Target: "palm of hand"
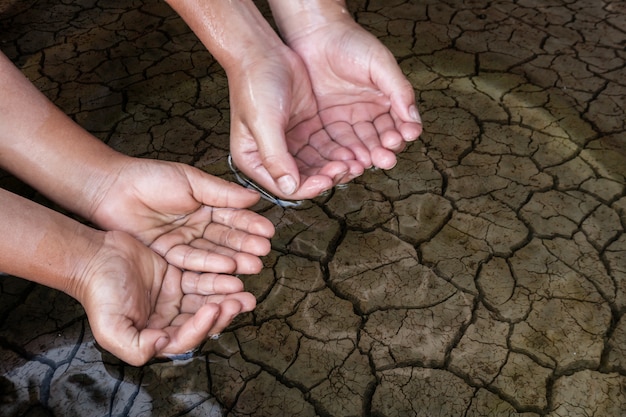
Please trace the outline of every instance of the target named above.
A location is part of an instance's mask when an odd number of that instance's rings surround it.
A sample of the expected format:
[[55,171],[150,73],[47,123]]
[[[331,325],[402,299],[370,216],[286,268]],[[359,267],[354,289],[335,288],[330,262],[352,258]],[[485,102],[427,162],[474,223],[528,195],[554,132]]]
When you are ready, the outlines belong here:
[[403,150],[407,141],[415,140],[421,132],[421,124],[406,117],[407,109],[414,101],[413,88],[401,72],[391,52],[372,35],[353,22],[347,22],[320,29],[293,41],[290,46],[296,51],[300,51],[310,76],[322,123],[334,141],[350,149],[366,169],[372,165],[385,169],[393,167],[396,161],[395,154]]
[[[230,83],[232,114],[231,137],[231,150],[236,164],[244,173],[270,192],[283,198],[296,199],[306,199],[314,197],[336,184],[360,175],[362,168],[357,164],[351,151],[330,138],[324,128],[305,68],[299,57],[290,51],[274,59],[267,59],[241,74],[233,76]],[[290,172],[298,172],[300,176],[299,188],[292,195],[285,195],[277,186],[274,180]]]
[[108,232],[102,249],[92,261],[83,278],[83,290],[78,296],[86,311],[96,340],[107,350],[131,364],[141,365],[154,356],[178,355],[193,349],[209,335],[221,333],[237,313],[253,310],[256,301],[251,294],[242,292],[243,284],[235,277],[184,272],[168,264],[160,257],[127,234],[120,232]]
[[202,272],[229,273],[257,273],[262,267],[259,257],[270,251],[269,237],[273,234],[273,226],[269,221],[253,212],[242,209],[253,204],[258,200],[258,196],[232,183],[213,177],[187,165],[151,160],[131,159],[102,199],[93,216],[96,222],[106,229],[127,232],[148,246],[178,268]]

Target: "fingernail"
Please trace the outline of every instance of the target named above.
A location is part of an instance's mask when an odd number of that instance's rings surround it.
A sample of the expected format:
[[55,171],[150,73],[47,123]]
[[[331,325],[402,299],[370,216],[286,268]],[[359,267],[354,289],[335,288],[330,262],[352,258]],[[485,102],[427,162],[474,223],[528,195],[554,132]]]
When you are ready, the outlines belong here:
[[422,122],[421,117],[417,108],[415,105],[411,105],[409,109],[409,113],[412,119],[418,123],[422,124]]
[[285,195],[289,195],[293,194],[296,190],[296,182],[293,177],[289,176],[290,175],[287,175],[280,177],[277,182],[279,188]]

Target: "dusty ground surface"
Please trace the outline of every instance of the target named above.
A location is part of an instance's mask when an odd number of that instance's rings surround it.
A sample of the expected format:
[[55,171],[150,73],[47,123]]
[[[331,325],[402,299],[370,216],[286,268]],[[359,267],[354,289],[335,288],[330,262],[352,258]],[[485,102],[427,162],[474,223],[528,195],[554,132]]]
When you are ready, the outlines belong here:
[[[155,363],[140,368],[128,367],[96,348],[82,308],[63,294],[7,276],[0,283],[0,415],[5,416],[503,416],[611,416],[626,415],[626,152],[625,119],[626,73],[626,7],[624,1],[569,1],[353,0],[349,4],[358,21],[390,47],[414,85],[424,122],[424,136],[400,155],[398,166],[389,171],[371,171],[345,187],[294,210],[261,203],[257,209],[272,220],[278,229],[264,272],[244,280],[260,302],[255,312],[239,317],[219,341],[208,341],[195,359],[179,363]],[[48,97],[90,131],[115,148],[131,155],[181,161],[233,180],[226,163],[229,123],[225,74],[186,26],[164,3],[156,0],[119,2],[26,0],[0,3],[0,47]],[[0,179],[7,188],[20,189],[20,184],[6,175]]]

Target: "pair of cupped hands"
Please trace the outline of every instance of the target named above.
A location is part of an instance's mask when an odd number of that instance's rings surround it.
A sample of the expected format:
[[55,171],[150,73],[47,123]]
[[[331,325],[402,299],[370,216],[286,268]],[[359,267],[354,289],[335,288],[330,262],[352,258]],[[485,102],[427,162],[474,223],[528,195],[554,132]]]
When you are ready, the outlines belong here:
[[[247,209],[258,201],[259,195],[238,185],[208,175],[190,166],[161,161],[126,158],[94,206],[89,218],[106,230],[105,244],[90,262],[76,295],[87,311],[94,336],[104,348],[130,364],[141,365],[153,357],[177,356],[195,348],[210,336],[220,334],[238,314],[253,310],[257,302],[235,275],[259,273],[263,265],[259,257],[269,254],[274,228],[270,221]],[[289,45],[269,52],[263,60],[252,63],[228,74],[231,105],[231,152],[236,165],[263,188],[283,199],[310,199],[338,184],[348,182],[372,166],[388,170],[396,164],[396,154],[421,134],[421,123],[415,104],[414,92],[389,50],[356,23],[347,20],[291,41]]]

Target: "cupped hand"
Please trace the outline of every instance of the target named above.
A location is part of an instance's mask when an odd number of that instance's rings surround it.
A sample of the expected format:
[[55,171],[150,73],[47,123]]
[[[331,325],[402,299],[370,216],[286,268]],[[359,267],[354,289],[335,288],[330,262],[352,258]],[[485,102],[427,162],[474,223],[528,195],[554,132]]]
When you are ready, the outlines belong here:
[[259,195],[236,184],[214,177],[188,165],[163,161],[125,157],[124,162],[116,172],[116,176],[107,179],[107,183],[93,209],[89,219],[106,230],[117,230],[127,232],[155,251],[175,267],[190,271],[235,274],[249,274],[259,272],[263,266],[259,257],[267,254],[271,248],[269,240],[273,235],[274,228],[271,222],[262,216],[246,209],[258,201]]
[[231,153],[236,166],[263,188],[281,198],[295,200],[310,199],[340,183],[346,182],[362,173],[364,168],[355,160],[353,152],[330,137],[319,114],[317,105],[306,70],[300,58],[285,46],[276,50],[270,50],[260,59],[242,64],[228,73],[231,108]]
[[413,88],[402,72],[391,52],[375,37],[346,15],[341,19],[332,21],[313,29],[309,28],[301,33],[287,33],[288,44],[304,61],[311,81],[321,121],[326,131],[334,141],[350,149],[365,169],[372,166],[384,169],[392,168],[396,162],[395,153],[402,151],[407,143],[418,138],[422,131],[421,120],[416,106]]
[[211,273],[205,274],[181,270],[169,264],[157,254],[124,232],[106,232],[103,245],[80,274],[79,284],[72,293],[84,307],[96,341],[105,349],[131,365],[139,366],[154,357],[170,357],[184,354],[195,348],[210,336],[219,334],[226,328],[237,314],[250,311],[256,306],[253,294],[243,292],[243,283],[236,277]]

